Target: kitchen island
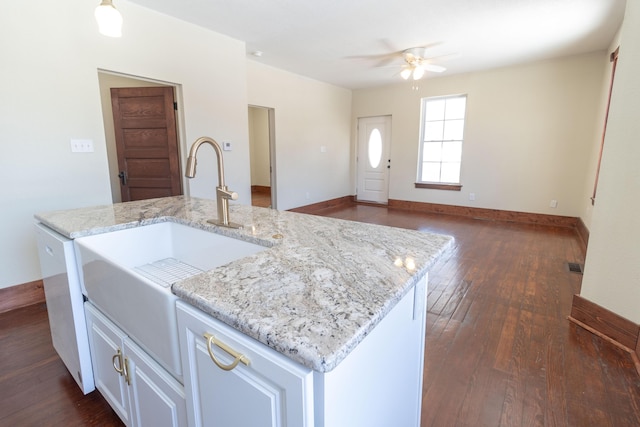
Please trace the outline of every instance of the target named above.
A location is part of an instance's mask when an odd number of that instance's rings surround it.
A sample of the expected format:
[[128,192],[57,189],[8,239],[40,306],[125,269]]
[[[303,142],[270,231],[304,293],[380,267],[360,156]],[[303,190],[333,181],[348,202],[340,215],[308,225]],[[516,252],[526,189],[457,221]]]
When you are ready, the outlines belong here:
[[[230,211],[233,221],[245,225],[239,230],[217,227],[206,222],[216,214],[215,201],[184,196],[173,197],[38,214],[36,218],[46,226],[71,239],[168,221],[210,231],[263,246],[268,249],[172,284],[171,291],[183,302],[233,330],[260,343],[311,373],[305,386],[326,397],[331,381],[325,380],[364,343],[404,299],[422,325],[417,332],[424,333],[427,270],[452,243],[451,237],[395,228],[233,204]],[[308,404],[306,417],[321,425],[331,417],[325,403],[320,406]],[[384,360],[391,365],[404,363],[403,349],[395,349],[398,361]],[[192,387],[189,371],[185,368],[185,387]],[[420,389],[412,386],[419,409]],[[368,372],[369,377],[384,376],[382,372]],[[379,389],[377,393],[381,395],[397,391]],[[422,354],[417,364],[421,378]],[[189,360],[183,347],[183,361]],[[390,334],[403,335],[402,329]],[[415,313],[418,302],[421,313]]]

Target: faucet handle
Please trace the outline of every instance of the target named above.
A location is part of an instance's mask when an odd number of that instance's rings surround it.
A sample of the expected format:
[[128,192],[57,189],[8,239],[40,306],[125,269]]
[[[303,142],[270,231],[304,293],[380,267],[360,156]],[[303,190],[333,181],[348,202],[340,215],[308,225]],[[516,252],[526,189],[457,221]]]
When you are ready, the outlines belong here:
[[236,192],[229,190],[225,187],[217,187],[217,189],[216,189],[218,197],[220,197],[224,199],[237,200],[239,196]]

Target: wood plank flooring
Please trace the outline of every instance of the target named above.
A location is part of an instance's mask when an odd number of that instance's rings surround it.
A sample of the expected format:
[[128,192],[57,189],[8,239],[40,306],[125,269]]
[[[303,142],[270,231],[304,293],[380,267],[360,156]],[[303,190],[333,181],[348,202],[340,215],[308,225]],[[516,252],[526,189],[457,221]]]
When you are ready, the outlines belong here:
[[123,424],[100,394],[95,391],[84,396],[53,348],[50,335],[48,319],[45,304],[37,304],[0,314],[0,426],[4,427],[43,426],[122,426]]
[[422,426],[611,426],[640,426],[640,380],[630,355],[566,320],[571,309],[572,295],[580,291],[581,275],[569,272],[565,262],[583,263],[585,255],[575,231],[569,229],[476,220],[467,218],[423,214],[362,205],[356,205],[345,209],[326,210],[320,213],[327,216],[452,235],[456,242],[454,249],[441,258],[430,272],[422,418]]
[[271,207],[271,191],[270,187],[258,186],[252,186],[251,193],[251,205],[259,207]]
[[[579,292],[581,275],[567,271],[566,262],[584,262],[584,253],[575,232],[569,229],[484,221],[444,215],[433,215],[355,204],[351,206],[323,210],[320,215],[453,235],[456,245],[435,264],[429,276],[428,310],[423,398],[422,426],[605,426],[640,426],[640,379],[628,354],[566,320],[571,308],[572,295]],[[0,426],[118,426],[123,425],[96,391],[84,397],[51,346],[46,309],[42,303],[0,314]]]

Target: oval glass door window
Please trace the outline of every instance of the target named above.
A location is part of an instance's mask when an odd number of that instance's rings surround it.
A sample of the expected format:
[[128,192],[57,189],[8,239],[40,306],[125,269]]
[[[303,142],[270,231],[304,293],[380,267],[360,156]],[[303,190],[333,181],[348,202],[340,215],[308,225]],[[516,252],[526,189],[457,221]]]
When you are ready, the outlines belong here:
[[380,130],[376,128],[371,131],[369,138],[368,145],[368,157],[371,168],[377,168],[380,164],[382,156],[382,140]]

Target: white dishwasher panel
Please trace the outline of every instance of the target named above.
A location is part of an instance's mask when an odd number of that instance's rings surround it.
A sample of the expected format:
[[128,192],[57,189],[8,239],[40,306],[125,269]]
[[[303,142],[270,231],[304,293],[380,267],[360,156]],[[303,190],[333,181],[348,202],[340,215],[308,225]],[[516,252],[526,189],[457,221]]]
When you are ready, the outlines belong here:
[[95,389],[83,303],[83,296],[81,290],[73,245],[73,241],[40,224],[36,224],[35,229],[41,268],[43,277],[45,295],[53,345],[55,349],[84,394],[91,392]]

